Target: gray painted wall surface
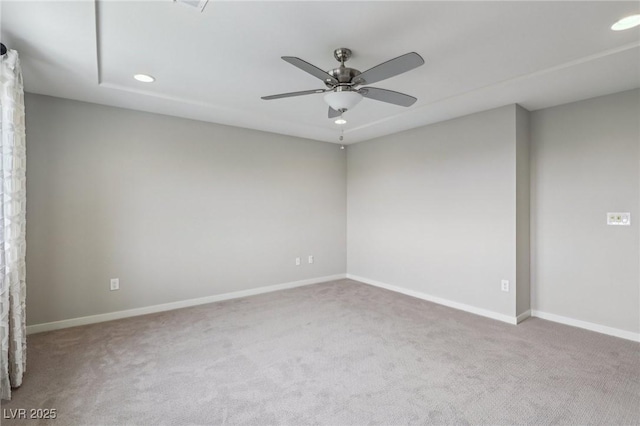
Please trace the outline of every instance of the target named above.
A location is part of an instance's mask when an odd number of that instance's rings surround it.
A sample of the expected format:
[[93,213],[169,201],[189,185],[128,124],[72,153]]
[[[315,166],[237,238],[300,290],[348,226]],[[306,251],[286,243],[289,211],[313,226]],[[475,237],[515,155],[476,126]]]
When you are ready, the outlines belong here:
[[500,290],[500,279],[507,279],[514,285],[516,277],[516,106],[512,105],[348,146],[348,273],[510,316],[516,315],[516,299],[514,287],[508,294]]
[[[335,274],[346,272],[346,167],[345,153],[337,145],[177,118],[27,94],[27,242],[28,324],[33,324],[122,310]],[[315,263],[295,267],[294,258],[315,255]],[[109,278],[119,277],[122,290],[109,292]]]
[[[636,90],[592,99],[533,112],[531,117],[532,133],[532,308],[545,312],[634,332],[640,331],[640,279],[639,272],[640,228],[639,187],[640,167],[640,91]],[[606,226],[606,212],[631,212],[631,226]]]
[[[344,151],[331,144],[35,95],[27,95],[28,219],[27,243],[28,323],[33,324],[163,303],[346,272],[345,256],[350,273],[511,316],[527,310],[527,291],[523,291],[523,270],[526,191],[525,174],[526,111],[512,105],[347,147],[348,177]],[[640,91],[636,90],[542,110],[530,114],[531,206],[531,308],[638,333],[640,327],[640,238],[638,230],[640,183]],[[606,211],[631,211],[632,227],[609,227],[604,224]],[[293,258],[314,254],[317,263],[293,267]],[[506,294],[499,290],[500,279],[509,279],[517,290]],[[120,277],[122,290],[109,293],[108,279]]]

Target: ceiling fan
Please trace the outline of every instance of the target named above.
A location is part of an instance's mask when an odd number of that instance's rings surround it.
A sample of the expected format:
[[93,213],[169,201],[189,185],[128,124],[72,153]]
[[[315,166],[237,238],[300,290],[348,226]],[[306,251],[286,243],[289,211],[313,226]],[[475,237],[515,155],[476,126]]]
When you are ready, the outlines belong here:
[[260,99],[270,100],[304,95],[325,93],[324,100],[329,105],[328,118],[338,117],[361,101],[363,97],[406,107],[413,105],[417,101],[415,97],[394,91],[373,87],[358,87],[360,86],[372,84],[406,72],[424,64],[423,58],[415,52],[408,53],[380,64],[363,72],[353,68],[345,67],[345,63],[352,55],[352,51],[347,48],[339,48],[334,51],[335,59],[340,62],[340,66],[327,72],[297,57],[283,56],[282,59],[321,80],[325,83],[328,89],[319,89],[294,92],[265,96]]

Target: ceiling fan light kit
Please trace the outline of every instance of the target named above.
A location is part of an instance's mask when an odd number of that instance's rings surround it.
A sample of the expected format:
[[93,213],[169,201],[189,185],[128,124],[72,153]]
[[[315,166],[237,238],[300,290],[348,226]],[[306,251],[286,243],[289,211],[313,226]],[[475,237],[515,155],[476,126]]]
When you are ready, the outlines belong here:
[[340,91],[330,92],[324,95],[324,100],[333,110],[341,112],[346,112],[354,107],[362,100],[363,96],[359,93],[355,91],[349,90],[342,90]]
[[323,81],[327,88],[279,94],[261,97],[265,100],[269,100],[320,93],[325,93],[324,100],[329,105],[328,118],[340,117],[343,121],[342,114],[356,106],[364,97],[375,100],[406,107],[413,105],[418,99],[402,93],[373,87],[359,87],[387,79],[411,70],[424,64],[423,58],[415,52],[408,53],[378,65],[364,72],[345,66],[345,62],[352,56],[352,51],[347,48],[339,48],[334,51],[335,59],[340,62],[340,66],[327,72],[299,58],[283,56],[282,59]]

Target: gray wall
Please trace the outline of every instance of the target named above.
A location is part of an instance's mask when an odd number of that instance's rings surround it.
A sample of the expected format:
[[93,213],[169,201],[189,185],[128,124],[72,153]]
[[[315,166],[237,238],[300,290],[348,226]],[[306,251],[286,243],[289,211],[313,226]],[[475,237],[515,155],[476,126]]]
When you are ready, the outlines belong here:
[[[36,95],[27,95],[27,244],[28,324],[35,324],[127,309],[336,274],[345,273],[346,205],[346,158],[337,145]],[[315,255],[315,263],[295,267],[294,258]],[[109,291],[109,278],[120,277],[121,291]]]
[[[484,309],[513,317],[516,313],[516,105],[500,108],[348,146],[348,270],[350,274]],[[509,293],[501,292],[500,279],[508,279],[513,287]]]
[[[540,311],[635,332],[640,331],[639,222],[640,218],[639,197],[640,91],[635,90],[532,112],[532,307]],[[606,226],[606,212],[631,211],[631,227]]]
[[[27,246],[28,324],[34,324],[151,305],[348,272],[360,276],[511,316],[524,312],[527,308],[635,332],[640,331],[640,237],[638,229],[640,182],[640,91],[636,90],[528,113],[513,105],[353,145],[345,152],[331,144],[35,95],[27,95],[28,221]],[[632,227],[612,227],[605,224],[606,211],[631,211]],[[529,156],[531,163],[530,246],[527,222]],[[110,277],[120,277],[122,290],[110,293],[107,285]],[[294,267],[294,258],[315,255],[316,263]],[[500,279],[510,279],[512,292],[500,292]],[[527,246],[531,249],[530,285],[527,279]]]

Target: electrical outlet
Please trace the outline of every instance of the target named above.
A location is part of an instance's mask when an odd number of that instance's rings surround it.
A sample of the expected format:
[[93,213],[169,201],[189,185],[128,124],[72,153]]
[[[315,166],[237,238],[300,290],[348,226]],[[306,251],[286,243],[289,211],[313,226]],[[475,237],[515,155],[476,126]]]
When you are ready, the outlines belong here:
[[509,281],[507,280],[501,280],[501,290],[504,292],[509,292]]
[[300,266],[301,264],[301,259],[300,257],[296,257],[295,260],[295,264],[296,266]]
[[110,290],[112,291],[121,289],[120,288],[119,283],[119,279],[117,278],[112,278],[110,281]]
[[313,255],[309,255],[308,258],[308,262],[309,264],[313,264],[314,262],[314,257]]

